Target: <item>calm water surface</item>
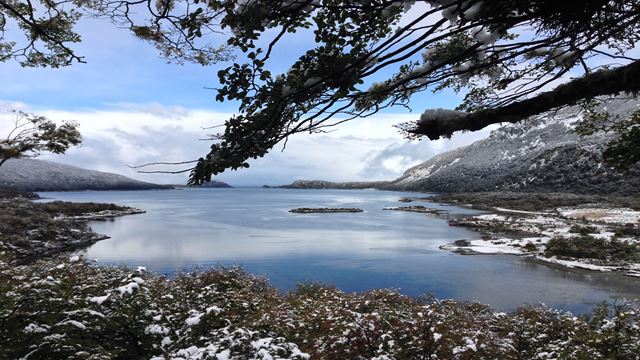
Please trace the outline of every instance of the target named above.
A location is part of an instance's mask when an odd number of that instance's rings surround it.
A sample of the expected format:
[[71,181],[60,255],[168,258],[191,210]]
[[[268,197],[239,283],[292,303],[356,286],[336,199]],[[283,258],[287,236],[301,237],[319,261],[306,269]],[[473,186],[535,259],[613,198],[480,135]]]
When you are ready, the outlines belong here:
[[[87,249],[86,255],[102,264],[124,264],[132,266],[146,266],[149,270],[170,275],[176,271],[198,267],[238,264],[254,273],[266,276],[273,285],[283,290],[291,289],[300,281],[318,281],[331,283],[346,291],[358,291],[376,288],[395,288],[406,294],[418,296],[429,292],[437,297],[479,301],[503,310],[510,310],[521,305],[543,303],[571,311],[582,312],[614,296],[632,298],[640,298],[640,280],[613,274],[555,269],[513,256],[462,256],[439,250],[440,245],[459,239],[479,238],[479,234],[462,228],[448,226],[446,218],[423,214],[381,210],[387,206],[400,206],[399,198],[414,194],[369,190],[237,189],[200,189],[147,191],[69,192],[41,193],[46,197],[70,201],[113,202],[145,209],[147,214],[128,216],[109,221],[91,223],[93,230],[111,236]],[[360,207],[365,213],[329,214],[294,214],[287,211],[296,207]],[[453,216],[476,213],[470,210],[444,205],[435,205],[449,211]]]

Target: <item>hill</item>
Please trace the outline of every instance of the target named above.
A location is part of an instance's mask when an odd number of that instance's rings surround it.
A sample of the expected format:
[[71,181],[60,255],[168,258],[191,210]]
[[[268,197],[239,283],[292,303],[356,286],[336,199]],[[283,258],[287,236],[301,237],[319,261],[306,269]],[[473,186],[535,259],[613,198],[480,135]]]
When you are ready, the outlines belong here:
[[297,180],[290,184],[281,186],[277,188],[297,189],[357,189],[380,188],[384,187],[390,183],[386,181],[368,182],[333,182],[321,180]]
[[85,169],[73,166],[35,159],[13,159],[6,162],[0,169],[0,188],[23,191],[68,191],[91,190],[131,190],[164,189],[171,188],[170,186],[153,184],[132,179],[122,175]]
[[[396,190],[443,192],[467,192],[505,190],[616,194],[631,194],[640,192],[640,170],[637,166],[628,173],[621,173],[603,164],[602,153],[611,135],[601,133],[582,138],[572,131],[573,125],[579,119],[578,108],[572,107],[556,112],[539,115],[520,123],[507,125],[493,131],[489,137],[464,147],[438,155],[423,163],[407,170],[401,177],[393,181],[386,187]],[[624,116],[640,108],[640,101],[618,99],[607,103],[608,112]]]

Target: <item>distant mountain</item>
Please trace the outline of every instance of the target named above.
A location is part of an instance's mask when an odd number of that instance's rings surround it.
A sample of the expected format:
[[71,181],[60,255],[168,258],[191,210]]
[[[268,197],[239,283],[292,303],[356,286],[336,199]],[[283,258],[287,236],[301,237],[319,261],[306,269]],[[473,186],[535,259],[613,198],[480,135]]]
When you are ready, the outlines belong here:
[[172,185],[173,187],[178,188],[232,188],[232,186],[224,182],[217,180],[212,180],[212,181],[205,183],[201,185]]
[[321,180],[298,180],[288,185],[278,186],[278,188],[297,189],[357,189],[378,188],[382,188],[388,185],[390,183],[387,181],[363,182],[333,182]]
[[213,181],[208,182],[198,186],[198,187],[205,188],[232,188],[232,186],[224,182],[216,180],[211,180]]
[[131,190],[164,189],[171,188],[170,186],[153,184],[139,181],[117,174],[84,169],[77,167],[47,161],[31,159],[13,159],[6,162],[0,169],[0,188],[27,191],[63,191],[86,190]]
[[[602,164],[602,152],[611,136],[602,133],[583,138],[572,132],[572,123],[578,120],[577,108],[569,108],[555,113],[548,113],[533,117],[523,122],[504,126],[492,132],[488,138],[446,153],[442,153],[423,163],[407,170],[402,176],[389,184],[388,189],[442,192],[460,192],[502,190],[547,191],[559,191],[581,193],[614,193],[623,194],[640,193],[640,169],[636,167],[627,173],[621,173]],[[625,115],[640,109],[640,101],[619,99],[606,103],[609,113]]]

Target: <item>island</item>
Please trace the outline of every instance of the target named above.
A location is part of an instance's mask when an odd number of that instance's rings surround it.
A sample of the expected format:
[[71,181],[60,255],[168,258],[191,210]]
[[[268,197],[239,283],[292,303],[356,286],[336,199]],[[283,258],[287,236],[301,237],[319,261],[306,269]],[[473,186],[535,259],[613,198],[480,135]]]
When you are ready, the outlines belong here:
[[305,213],[303,214],[310,213],[359,213],[365,210],[358,208],[296,208],[289,210],[289,212],[296,213]]

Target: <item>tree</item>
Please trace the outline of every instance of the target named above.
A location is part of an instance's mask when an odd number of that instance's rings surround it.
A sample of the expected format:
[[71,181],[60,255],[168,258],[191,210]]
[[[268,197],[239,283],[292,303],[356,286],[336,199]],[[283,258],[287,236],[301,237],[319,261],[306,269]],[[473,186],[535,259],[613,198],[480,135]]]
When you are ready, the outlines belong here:
[[[248,159],[262,156],[276,144],[299,132],[322,132],[327,128],[355,118],[370,116],[387,107],[406,106],[414,93],[430,90],[437,92],[447,88],[464,92],[465,98],[456,110],[426,109],[417,121],[399,126],[408,137],[436,139],[450,136],[457,131],[482,129],[490,124],[519,121],[531,115],[568,105],[585,102],[596,97],[640,90],[640,62],[629,54],[640,38],[640,2],[636,0],[588,0],[580,3],[550,0],[516,0],[472,1],[466,0],[408,1],[369,0],[365,1],[313,0],[255,1],[240,2],[226,13],[220,24],[234,31],[228,42],[246,54],[247,63],[233,65],[219,72],[221,86],[217,99],[240,101],[240,114],[228,120],[224,132],[213,137],[217,141],[191,171],[191,182],[199,183],[228,168],[246,167]],[[273,75],[269,68],[269,59],[286,34],[305,29],[313,32],[315,43],[294,62],[287,73]],[[390,69],[394,74],[380,79]],[[637,140],[625,144],[638,144]]]
[[26,67],[48,67],[57,68],[85,62],[85,58],[74,50],[73,45],[81,41],[81,36],[75,30],[77,23],[83,19],[108,18],[116,25],[128,28],[138,37],[153,43],[168,60],[177,62],[192,61],[205,65],[230,58],[228,46],[216,46],[198,39],[220,32],[216,20],[220,15],[219,2],[213,1],[207,6],[203,0],[155,0],[115,1],[105,0],[0,0],[0,62],[14,60]]
[[8,160],[12,158],[36,157],[41,152],[45,151],[57,154],[63,154],[69,148],[80,144],[82,139],[75,123],[68,122],[58,125],[53,121],[43,116],[38,116],[20,111],[14,111],[15,115],[15,119],[13,128],[5,139],[0,140],[0,167]]
[[[640,64],[631,51],[640,39],[640,0],[585,0],[580,3],[554,0],[437,0],[419,1],[397,0],[206,0],[157,0],[123,1],[94,0],[74,2],[92,16],[108,16],[112,21],[128,27],[137,36],[151,42],[171,61],[194,61],[205,65],[229,58],[231,49],[244,56],[244,63],[239,61],[218,72],[220,83],[216,100],[239,102],[239,114],[228,120],[222,133],[212,135],[211,151],[191,168],[190,183],[200,183],[225,170],[247,167],[249,159],[263,156],[277,144],[300,132],[322,132],[345,121],[369,116],[392,106],[407,106],[412,96],[418,92],[452,89],[464,93],[464,99],[456,110],[433,109],[428,103],[419,120],[398,127],[409,137],[436,139],[450,136],[457,131],[478,130],[494,123],[513,122],[549,110],[623,92],[635,94],[640,90]],[[293,62],[286,73],[273,74],[272,56],[288,35],[300,31],[313,35],[315,41]],[[213,46],[206,39],[218,39],[222,30],[228,34],[225,46]],[[618,152],[640,142],[633,135]],[[17,17],[23,28],[31,30],[33,23]],[[49,0],[42,0],[46,9]]]

